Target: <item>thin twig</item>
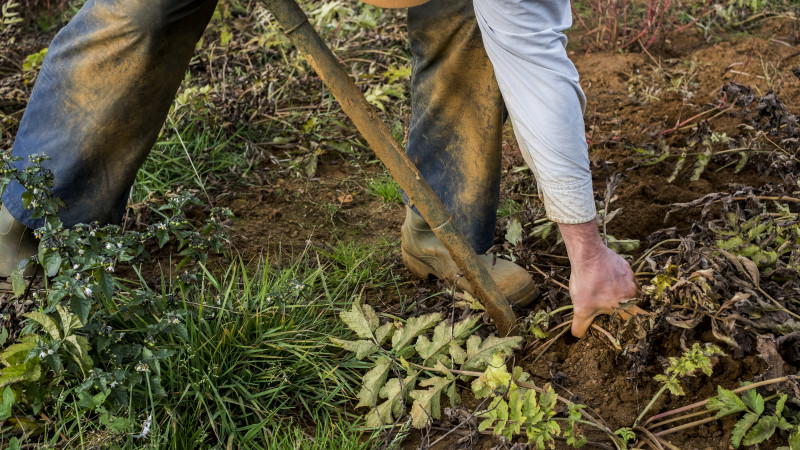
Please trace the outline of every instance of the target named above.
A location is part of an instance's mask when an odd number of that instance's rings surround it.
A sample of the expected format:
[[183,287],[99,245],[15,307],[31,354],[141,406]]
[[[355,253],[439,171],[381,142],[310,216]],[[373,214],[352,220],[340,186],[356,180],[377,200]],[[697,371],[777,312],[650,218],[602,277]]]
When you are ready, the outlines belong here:
[[555,284],[560,287],[568,291],[569,291],[569,287],[558,281],[554,279],[536,266],[537,265],[531,264],[530,263],[530,267],[531,267],[538,272],[547,279],[548,279]]

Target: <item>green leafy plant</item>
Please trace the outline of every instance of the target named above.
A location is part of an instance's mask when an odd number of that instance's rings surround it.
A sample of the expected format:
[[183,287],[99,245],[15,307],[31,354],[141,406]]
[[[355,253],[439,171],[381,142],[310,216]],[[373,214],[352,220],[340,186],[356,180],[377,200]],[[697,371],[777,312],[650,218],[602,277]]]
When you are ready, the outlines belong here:
[[[0,36],[4,36],[12,31],[15,25],[23,21],[18,11],[14,11],[21,5],[17,2],[11,1],[6,1],[0,7]],[[13,38],[8,38],[12,40],[9,44],[13,43]]]
[[[437,313],[409,318],[405,323],[390,321],[382,322],[371,306],[356,301],[351,309],[340,314],[341,319],[361,339],[355,340],[331,339],[335,344],[355,354],[357,359],[369,359],[371,368],[364,374],[357,407],[369,408],[366,417],[367,427],[387,427],[406,418],[414,428],[426,428],[433,420],[441,418],[443,398],[452,406],[461,404],[461,393],[458,387],[459,381],[473,378],[471,389],[476,399],[484,401],[474,415],[480,420],[479,430],[493,429],[494,434],[508,438],[522,434],[526,435],[530,443],[540,448],[553,445],[556,435],[565,438],[568,444],[578,447],[586,443],[577,424],[587,424],[598,428],[613,436],[612,432],[596,422],[585,420],[581,411],[584,407],[560,398],[548,384],[540,388],[529,382],[530,376],[519,367],[514,367],[512,373],[507,370],[506,361],[521,341],[520,337],[499,338],[493,335],[483,339],[474,333],[479,317],[471,316],[454,323],[448,323]],[[567,417],[556,417],[556,404],[559,400],[567,406]],[[411,404],[410,412],[405,406]]]
[[650,401],[642,411],[635,421],[633,428],[635,428],[639,425],[646,414],[660,397],[668,390],[672,394],[676,396],[681,396],[685,395],[683,388],[680,382],[680,378],[694,375],[699,370],[707,376],[711,376],[713,363],[711,358],[717,356],[723,355],[722,349],[712,344],[706,344],[702,346],[698,343],[694,343],[690,349],[685,352],[679,358],[673,357],[669,357],[669,365],[663,374],[656,375],[655,380],[663,384]]
[[718,395],[710,399],[707,405],[707,409],[716,412],[715,420],[733,414],[744,413],[734,427],[731,436],[731,443],[736,449],[741,445],[748,446],[758,444],[770,438],[777,429],[788,431],[795,430],[796,426],[790,424],[783,415],[788,395],[784,394],[779,395],[775,407],[775,414],[765,414],[765,400],[755,389],[746,391],[740,396],[733,392],[718,386]]

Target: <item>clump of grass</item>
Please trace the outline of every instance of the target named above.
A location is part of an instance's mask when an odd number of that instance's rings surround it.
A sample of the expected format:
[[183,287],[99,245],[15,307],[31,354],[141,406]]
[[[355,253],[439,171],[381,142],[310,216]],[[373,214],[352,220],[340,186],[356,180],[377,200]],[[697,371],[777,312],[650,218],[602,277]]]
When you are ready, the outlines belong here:
[[368,190],[371,195],[381,198],[388,204],[402,204],[402,192],[400,187],[398,184],[388,173],[385,172],[376,178],[368,179]]

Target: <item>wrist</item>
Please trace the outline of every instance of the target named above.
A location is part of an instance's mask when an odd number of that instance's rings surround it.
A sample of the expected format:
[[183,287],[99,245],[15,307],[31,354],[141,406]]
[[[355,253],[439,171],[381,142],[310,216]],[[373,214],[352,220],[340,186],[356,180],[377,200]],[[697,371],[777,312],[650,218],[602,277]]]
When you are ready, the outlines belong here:
[[606,247],[600,236],[596,221],[592,221],[580,224],[558,224],[562,236],[566,246],[569,259],[573,263],[577,261],[584,262],[592,260],[598,257],[606,251]]

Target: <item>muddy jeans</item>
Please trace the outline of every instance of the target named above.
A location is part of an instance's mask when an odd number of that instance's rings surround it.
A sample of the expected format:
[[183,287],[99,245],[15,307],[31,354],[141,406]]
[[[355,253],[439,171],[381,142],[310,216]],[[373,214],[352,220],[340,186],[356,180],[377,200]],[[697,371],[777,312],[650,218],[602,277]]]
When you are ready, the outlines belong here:
[[[217,0],[89,0],[52,42],[18,132],[11,154],[23,158],[22,166],[33,153],[46,153],[52,160],[44,164],[54,172],[55,182],[54,194],[64,200],[68,207],[59,214],[66,227],[83,222],[117,223],[121,220],[129,191],[136,174],[154,144],[198,41],[212,15]],[[412,114],[408,152],[479,253],[492,245],[499,188],[502,100],[480,37],[471,0],[435,0],[409,11],[408,24],[413,55]],[[22,186],[12,183],[2,198],[12,215],[32,229],[43,225],[21,206]]]

